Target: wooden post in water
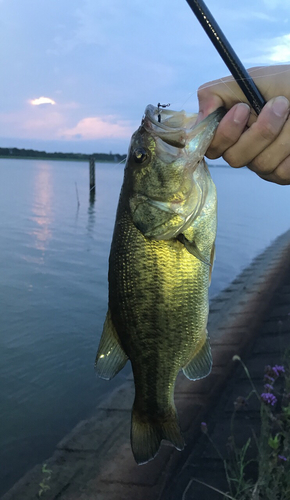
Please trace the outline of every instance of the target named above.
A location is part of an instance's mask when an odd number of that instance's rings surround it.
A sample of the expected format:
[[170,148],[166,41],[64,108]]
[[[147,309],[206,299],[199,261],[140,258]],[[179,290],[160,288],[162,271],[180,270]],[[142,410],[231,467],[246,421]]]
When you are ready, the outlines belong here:
[[95,161],[93,157],[91,157],[89,162],[90,168],[89,166],[90,172],[90,198],[91,202],[93,202],[95,198]]

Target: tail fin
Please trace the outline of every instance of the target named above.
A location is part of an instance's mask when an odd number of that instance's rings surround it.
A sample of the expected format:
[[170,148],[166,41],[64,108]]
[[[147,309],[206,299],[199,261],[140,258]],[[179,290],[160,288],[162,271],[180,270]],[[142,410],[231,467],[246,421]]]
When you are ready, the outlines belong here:
[[171,442],[177,450],[181,451],[184,447],[184,440],[181,434],[178,422],[175,408],[172,408],[171,414],[165,419],[153,421],[145,421],[140,419],[138,413],[133,407],[132,415],[131,436],[131,444],[134,457],[138,465],[144,464],[153,459],[154,459],[158,452],[163,438]]

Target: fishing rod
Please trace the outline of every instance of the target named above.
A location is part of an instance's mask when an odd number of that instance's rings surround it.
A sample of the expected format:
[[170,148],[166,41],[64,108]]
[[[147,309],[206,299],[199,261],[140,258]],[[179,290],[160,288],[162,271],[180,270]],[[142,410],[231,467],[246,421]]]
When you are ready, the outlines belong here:
[[250,104],[258,115],[266,102],[259,90],[233,49],[211,13],[202,0],[186,0],[198,20],[225,63]]

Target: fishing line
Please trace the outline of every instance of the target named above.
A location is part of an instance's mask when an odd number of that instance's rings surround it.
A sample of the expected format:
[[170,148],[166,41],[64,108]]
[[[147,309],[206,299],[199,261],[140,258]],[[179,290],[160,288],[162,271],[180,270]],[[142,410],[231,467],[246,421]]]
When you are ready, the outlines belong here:
[[[219,85],[218,80],[221,80],[224,84],[225,80],[227,82],[234,82],[234,81],[238,82],[239,80],[240,79],[235,79],[231,76],[228,76],[221,78],[214,82],[210,82],[206,85],[202,85],[201,88],[207,88],[209,87]],[[287,69],[282,71],[279,71],[265,75],[261,75],[255,76],[255,79],[261,79],[282,74],[289,72],[290,72],[290,68]],[[259,67],[251,69],[251,73],[255,71],[255,72],[260,70],[264,67],[259,66]],[[266,65],[265,68],[267,67]]]
[[[216,86],[220,84],[220,82],[224,84],[232,95],[236,98],[238,102],[243,102],[235,93],[226,83],[228,82],[232,82],[237,81],[231,76],[221,78],[217,79],[213,84],[213,82],[209,82],[208,84],[203,85],[197,88],[200,88],[205,89],[210,88]],[[290,68],[289,68],[282,71],[278,71],[264,75],[259,75],[255,76],[255,80],[262,79],[290,72]],[[181,106],[181,108],[190,100],[193,95],[197,95],[197,93],[198,89],[195,89],[197,90],[191,92],[188,97],[184,100]],[[251,73],[256,72],[262,69],[263,67],[264,66],[259,66],[259,67],[251,69]],[[251,108],[251,114],[256,115]]]
[[[218,83],[220,82],[226,86],[230,93],[234,95],[238,102],[243,102],[235,93],[226,83],[223,78],[219,78],[217,82],[203,86],[202,85],[202,89],[206,89],[220,84]],[[186,99],[181,106],[182,109],[184,105],[195,93],[197,95],[198,88],[195,92],[190,93],[190,94]],[[236,81],[233,79],[229,80],[227,81]],[[251,114],[252,112],[252,107],[251,109]],[[256,117],[256,114],[255,115]]]
[[[290,72],[290,68],[287,69],[282,71],[281,71],[273,73],[270,73],[266,75],[261,75],[254,78],[265,78],[270,76],[274,76],[285,73]],[[269,66],[260,66],[255,68],[251,68],[251,73],[255,71],[261,70],[262,68],[266,68]],[[279,67],[279,65],[276,66]],[[282,63],[281,64],[282,66]],[[289,64],[288,65],[289,67]]]
[[126,158],[125,158],[119,162],[118,163],[114,163],[113,169],[117,168],[119,165],[126,162],[128,154],[127,156],[126,154]]
[[[237,81],[231,75],[217,79],[214,83],[210,82],[206,85],[202,85],[201,88],[204,89],[210,88],[216,86],[220,84],[220,82],[225,85],[231,94],[236,98],[238,102],[243,102],[227,84],[229,82]],[[259,75],[255,76],[255,80],[266,78],[282,74],[288,73],[290,72],[290,68],[281,71],[277,71],[272,73],[268,73],[267,75]],[[197,95],[198,88],[197,90],[191,92],[186,98],[183,102],[180,108],[183,109],[184,105],[191,99],[193,95]],[[266,68],[267,66],[260,66],[255,68],[251,68],[251,74],[255,72],[259,71],[264,67]],[[127,155],[126,158],[115,164],[114,165],[114,169],[119,165],[126,162]],[[251,107],[251,113],[253,116],[257,116],[254,110]],[[173,104],[174,107],[174,101]],[[159,110],[162,111],[162,109]],[[160,107],[161,109],[161,104]]]
[[223,78],[220,78],[221,83],[223,83],[226,87],[236,98],[239,102],[243,102],[235,93],[229,86]]

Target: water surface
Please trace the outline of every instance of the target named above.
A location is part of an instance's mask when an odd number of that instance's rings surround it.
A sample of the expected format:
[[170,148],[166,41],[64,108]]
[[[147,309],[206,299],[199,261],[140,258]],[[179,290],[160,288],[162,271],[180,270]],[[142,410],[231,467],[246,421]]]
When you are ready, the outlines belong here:
[[[94,205],[89,201],[89,168],[87,163],[47,161],[13,160],[0,160],[0,257],[1,261],[0,290],[0,465],[0,495],[36,463],[42,462],[51,455],[58,441],[80,420],[89,416],[103,397],[125,378],[129,371],[129,365],[111,383],[95,378],[93,367],[97,347],[107,307],[107,263],[116,207],[123,174],[123,166],[113,164],[96,164],[96,200]],[[217,294],[260,252],[277,236],[289,228],[290,188],[264,182],[246,169],[235,170],[225,167],[215,167],[211,172],[218,189],[219,203],[219,224],[217,242],[217,254],[210,293],[210,297]]]

